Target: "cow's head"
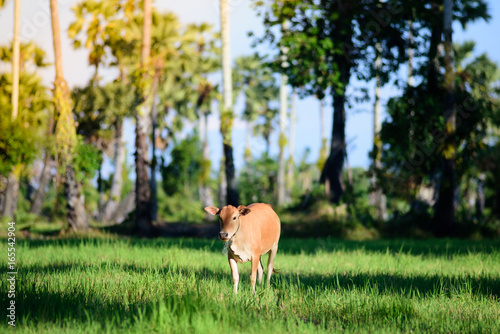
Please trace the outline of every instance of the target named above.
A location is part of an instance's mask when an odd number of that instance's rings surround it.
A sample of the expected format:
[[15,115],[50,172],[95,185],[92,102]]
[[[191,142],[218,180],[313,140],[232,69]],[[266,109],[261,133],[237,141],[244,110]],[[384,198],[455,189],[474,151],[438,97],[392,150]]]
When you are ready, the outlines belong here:
[[232,205],[228,205],[219,210],[217,207],[205,207],[205,211],[213,215],[219,215],[220,229],[219,238],[223,241],[227,241],[232,238],[239,229],[240,221],[240,216],[244,216],[248,214],[251,210],[245,206],[241,205],[236,208]]

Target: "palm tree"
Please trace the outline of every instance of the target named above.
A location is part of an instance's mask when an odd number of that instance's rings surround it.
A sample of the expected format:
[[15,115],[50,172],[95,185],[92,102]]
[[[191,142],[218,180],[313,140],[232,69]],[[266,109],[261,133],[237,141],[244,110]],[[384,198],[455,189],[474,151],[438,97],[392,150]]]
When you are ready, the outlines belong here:
[[[151,94],[143,87],[138,93],[141,103],[137,106],[135,111],[136,129],[136,136],[135,145],[136,151],[135,155],[136,159],[136,227],[139,234],[146,236],[152,236],[154,232],[154,228],[152,224],[150,194],[150,189],[148,173],[148,151],[146,142],[147,136],[146,131],[149,111],[151,104]],[[142,84],[152,81],[149,74],[148,76],[148,71],[150,63],[151,41],[152,13],[152,0],[145,0],[143,10],[142,42],[141,53],[141,65],[140,69],[142,76]]]
[[79,184],[76,179],[74,167],[72,165],[72,152],[77,142],[76,135],[75,125],[72,112],[69,88],[63,74],[62,52],[60,34],[58,5],[57,0],[50,0],[51,17],[56,74],[54,84],[54,101],[57,117],[56,132],[57,152],[59,157],[59,161],[64,172],[64,193],[66,200],[67,219],[71,227],[75,230],[88,229],[88,223],[83,203],[83,199]]
[[71,23],[68,29],[68,35],[73,41],[73,47],[76,49],[83,47],[89,49],[88,61],[90,65],[95,67],[93,82],[96,86],[98,81],[98,69],[104,58],[107,39],[105,35],[111,32],[109,21],[116,13],[116,8],[118,4],[114,1],[89,1],[87,0],[79,3],[72,9],[75,15],[75,21]]
[[98,2],[87,0],[76,5],[73,9],[75,16],[75,21],[71,23],[68,29],[68,35],[73,41],[74,49],[84,47],[89,50],[88,62],[95,67],[93,82],[97,86],[99,68],[104,65],[107,56],[113,56],[108,65],[118,67],[119,75],[112,84],[106,86],[103,91],[106,99],[105,111],[114,131],[113,159],[114,167],[109,195],[106,201],[102,206],[97,218],[103,221],[110,221],[112,217],[116,217],[116,211],[119,207],[119,202],[122,190],[122,168],[125,158],[125,148],[123,142],[123,123],[125,118],[130,116],[131,104],[131,96],[128,82],[127,69],[139,61],[133,49],[141,38],[140,23],[133,18],[137,8],[130,3],[124,3],[119,0],[102,1]]
[[[381,84],[380,71],[382,63],[380,53],[380,43],[377,43],[375,48],[377,55],[375,62],[375,79],[376,83],[375,90],[375,96],[373,116],[373,150],[374,154],[373,159],[373,168],[377,170],[381,168],[381,162],[382,142],[380,136],[380,132],[382,127],[380,94]],[[371,181],[371,185],[373,190],[370,196],[371,203],[376,209],[376,215],[378,220],[381,221],[385,219],[385,197],[377,182],[376,176],[374,174]]]
[[256,55],[238,57],[235,62],[236,64],[233,74],[234,80],[233,90],[238,93],[242,92],[245,98],[245,108],[243,112],[243,119],[253,125],[255,135],[259,135],[263,137],[266,142],[266,152],[269,156],[270,140],[271,134],[275,127],[274,121],[277,115],[277,109],[270,107],[271,102],[278,102],[279,94],[279,89],[276,84],[273,74],[270,68],[265,66],[262,58]]
[[[213,204],[213,197],[208,182],[210,180],[211,164],[208,139],[208,117],[211,112],[211,107],[212,101],[219,99],[220,95],[216,86],[207,78],[207,74],[217,71],[220,67],[220,60],[217,55],[221,49],[215,46],[215,40],[219,37],[212,32],[212,26],[205,24],[189,26],[196,37],[193,39],[195,52],[193,62],[193,75],[191,75],[196,92],[192,96],[196,97],[194,104],[199,121],[199,126],[203,149],[203,162],[201,166],[201,175],[199,185],[199,196],[203,206],[209,206]],[[207,213],[207,219],[211,215]]]
[[[192,121],[199,117],[200,108],[209,109],[215,91],[209,81],[205,79],[206,74],[218,68],[218,62],[210,58],[214,42],[214,37],[209,24],[191,24],[181,33],[181,26],[177,17],[172,13],[159,14],[153,12],[153,22],[151,58],[154,71],[152,93],[153,91],[153,102],[151,119],[152,127],[152,138],[153,158],[151,164],[151,213],[154,221],[157,215],[156,183],[156,143],[161,141],[164,151],[170,140],[180,130],[182,119],[186,118]],[[164,129],[167,133],[165,141],[159,135]],[[167,118],[172,118],[176,121],[170,125],[167,124]],[[208,180],[209,170],[206,174]]]
[[13,61],[12,71],[13,75],[12,108],[12,118],[14,121],[17,117],[18,112],[19,94],[19,81],[20,63],[19,65],[20,57],[20,41],[19,37],[20,23],[20,0],[14,0],[14,26],[13,49]]
[[230,15],[229,0],[220,0],[221,22],[222,56],[223,95],[223,103],[221,111],[220,129],[223,141],[224,164],[226,187],[226,200],[228,204],[237,206],[239,203],[239,198],[235,183],[235,171],[233,155],[232,138],[232,125],[234,117],[233,106],[231,71],[230,36]]
[[123,166],[125,162],[125,148],[123,140],[123,123],[125,118],[131,116],[129,111],[133,109],[134,101],[134,94],[130,90],[130,86],[122,80],[117,80],[103,87],[102,92],[105,99],[103,109],[105,110],[107,121],[113,126],[113,161],[114,167],[109,194],[108,198],[104,205],[101,213],[100,220],[107,222],[112,222],[112,217],[116,217],[116,212],[119,207],[122,195],[123,177]]
[[[158,90],[159,86],[164,84],[164,78],[166,74],[175,71],[182,67],[179,61],[179,51],[175,44],[180,39],[179,34],[180,23],[177,18],[173,13],[162,14],[152,13],[152,20],[154,24],[152,32],[151,63],[153,70],[152,96],[151,115],[151,128],[152,158],[150,166],[150,176],[151,174],[150,187],[151,192],[150,205],[151,219],[156,222],[158,209],[157,198],[157,185],[156,174],[157,170],[156,143],[159,116],[158,103]],[[172,75],[172,77],[179,77],[179,75]]]

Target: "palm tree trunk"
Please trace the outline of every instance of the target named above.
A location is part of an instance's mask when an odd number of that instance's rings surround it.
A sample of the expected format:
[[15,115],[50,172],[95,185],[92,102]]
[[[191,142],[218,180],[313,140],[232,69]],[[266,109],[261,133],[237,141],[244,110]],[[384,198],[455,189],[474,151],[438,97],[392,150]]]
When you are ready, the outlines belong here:
[[[373,116],[373,150],[374,154],[373,167],[376,171],[381,168],[381,159],[382,143],[380,137],[380,133],[382,125],[381,116],[381,107],[380,96],[381,82],[379,72],[381,67],[380,44],[376,43],[377,57],[375,63],[376,77],[375,96]],[[370,196],[372,204],[376,210],[376,216],[377,220],[381,221],[385,220],[386,212],[385,203],[386,205],[385,197],[378,183],[374,172],[371,182],[373,191]]]
[[8,177],[7,182],[7,188],[6,186],[4,201],[3,216],[6,217],[14,218],[17,209],[17,205],[19,189],[19,182],[18,177],[15,172],[11,172]]
[[354,195],[353,175],[351,167],[349,161],[347,151],[345,151],[345,162],[347,170],[348,190],[347,189],[348,198],[347,203],[355,207],[355,203],[356,199]]
[[281,74],[280,89],[280,104],[279,125],[280,129],[279,140],[279,150],[278,173],[278,179],[277,204],[280,206],[284,204],[285,200],[285,158],[286,136],[286,131],[287,103],[288,97],[286,83],[287,85],[287,77],[283,74]]
[[[286,198],[286,189],[285,168],[286,170],[285,151],[287,138],[286,137],[286,122],[288,107],[288,96],[287,87],[288,77],[281,73],[280,80],[280,110],[279,125],[280,129],[279,142],[278,179],[277,200],[277,205],[284,205]],[[287,50],[283,47],[281,47],[282,60],[285,62],[282,65],[284,68],[288,66],[287,59]],[[289,27],[289,23],[286,19],[282,24],[282,33],[286,32]]]
[[218,194],[219,206],[222,207],[226,205],[227,203],[227,187],[226,183],[225,166],[225,160],[224,155],[221,159],[221,160],[219,168],[218,185]]
[[70,225],[74,230],[83,230],[88,228],[88,222],[81,193],[80,186],[76,180],[75,170],[72,165],[72,149],[76,144],[76,130],[71,108],[71,104],[69,88],[63,74],[62,50],[61,45],[58,5],[57,0],[50,0],[51,18],[56,73],[54,84],[54,98],[56,114],[58,115],[56,129],[56,138],[59,147],[58,151],[60,163],[65,171],[64,176],[64,192],[66,203],[67,218]]
[[31,204],[30,212],[38,215],[41,213],[44,197],[45,199],[46,190],[49,184],[51,176],[51,170],[53,162],[52,157],[51,159],[51,154],[48,149],[45,151],[44,164],[42,169],[40,178],[38,183],[38,187],[33,196]]
[[[14,0],[14,25],[13,48],[12,71],[12,93],[11,97],[12,111],[12,120],[16,119],[18,114],[19,94],[20,48],[20,40],[19,36],[20,26],[20,0]],[[8,177],[8,182],[5,194],[5,204],[3,212],[3,216],[13,218],[15,213],[17,210],[17,200],[19,188],[19,182],[18,177],[15,172],[11,172]]]
[[475,207],[476,211],[476,216],[477,220],[481,223],[483,222],[483,218],[485,205],[485,195],[484,191],[485,173],[481,172],[478,177],[477,182],[477,190]]
[[[34,194],[32,198],[30,212],[39,215],[41,212],[43,203],[48,185],[49,185],[51,176],[51,171],[53,164],[53,158],[49,148],[46,146],[45,151],[44,164],[41,173],[40,179],[38,183],[38,187]],[[50,113],[49,124],[47,130],[47,137],[53,136],[55,121],[53,113]]]
[[111,217],[117,208],[120,202],[123,182],[122,171],[123,165],[125,161],[125,149],[123,141],[123,119],[119,117],[115,120],[114,129],[115,127],[114,138],[114,169],[109,197],[105,205],[102,216],[100,220],[106,222],[110,222]]
[[5,206],[5,197],[6,193],[5,193],[8,183],[8,178],[3,175],[0,174],[0,212],[3,215],[4,210]]
[[295,146],[295,133],[296,111],[296,102],[297,94],[294,88],[291,95],[290,117],[289,138],[289,156],[287,168],[287,201],[291,201],[291,194],[294,183],[294,155],[293,157]]
[[12,86],[12,119],[15,120],[18,114],[19,94],[20,55],[20,0],[14,0],[14,25],[13,48],[13,52],[12,75],[13,79]]
[[[203,176],[199,187],[200,197],[200,201],[204,207],[213,205],[214,201],[211,190],[208,183],[209,179],[210,171],[210,164],[206,163],[210,161],[210,155],[208,137],[208,119],[209,111],[203,112],[200,121],[200,127],[204,129],[202,142],[203,148],[203,158],[204,162],[202,172]],[[208,213],[206,213],[206,219],[210,220],[212,216]]]
[[100,155],[98,172],[97,183],[97,190],[99,195],[98,199],[98,203],[97,214],[93,217],[97,218],[101,217],[103,215],[103,211],[105,206],[104,189],[104,183],[102,174],[103,164],[103,154],[101,151]]
[[318,169],[321,171],[323,168],[327,158],[327,141],[325,128],[324,113],[324,105],[325,107],[324,99],[321,99],[319,104],[319,110],[320,142],[320,149],[318,161]]
[[158,209],[157,196],[157,189],[156,170],[157,162],[155,153],[156,147],[156,139],[157,117],[158,115],[156,102],[157,94],[158,79],[156,76],[153,83],[153,95],[151,111],[152,140],[152,156],[150,173],[151,175],[150,185],[151,193],[151,218],[153,221],[157,221],[157,213]]
[[223,138],[224,166],[225,171],[227,204],[237,206],[239,203],[239,197],[236,189],[235,180],[235,172],[232,142],[232,124],[234,117],[232,109],[233,102],[232,99],[231,56],[230,51],[230,15],[229,0],[221,0],[221,25],[222,47],[223,96],[224,103],[221,113],[221,133]]
[[[148,173],[148,151],[146,142],[147,138],[146,132],[149,108],[148,107],[149,102],[147,92],[141,92],[142,96],[139,97],[142,102],[135,110],[136,130],[136,138],[135,142],[136,154],[136,185],[135,189],[136,193],[136,229],[139,234],[148,237],[154,235],[154,229],[152,224],[150,194],[150,187]],[[144,74],[149,64],[151,41],[152,7],[152,0],[144,0],[144,15],[142,35],[141,66]],[[145,73],[143,81],[150,80]]]
[[444,41],[445,57],[444,61],[445,65],[444,86],[446,92],[444,104],[445,131],[446,139],[443,152],[443,166],[438,200],[436,204],[434,215],[434,227],[436,235],[441,236],[450,235],[454,222],[455,202],[454,204],[455,192],[455,152],[456,148],[455,137],[455,120],[456,116],[455,107],[455,96],[454,92],[455,88],[454,57],[452,41],[452,18],[453,0],[444,0]]
[[252,122],[249,120],[246,121],[245,138],[245,143],[244,160],[247,165],[249,165],[251,161],[252,155],[251,149],[250,146],[251,135],[252,127]]
[[66,203],[67,217],[69,224],[74,231],[85,230],[89,227],[84,206],[84,198],[80,191],[80,187],[76,180],[75,172],[74,168],[71,164],[67,164],[66,169],[64,187],[64,195],[66,199]]

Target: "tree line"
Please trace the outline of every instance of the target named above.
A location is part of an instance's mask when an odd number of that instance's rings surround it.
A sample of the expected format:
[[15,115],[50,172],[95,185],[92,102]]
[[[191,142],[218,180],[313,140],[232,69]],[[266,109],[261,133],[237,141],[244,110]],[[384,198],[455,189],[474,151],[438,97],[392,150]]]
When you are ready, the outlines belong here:
[[[0,48],[0,61],[12,64],[12,72],[1,73],[0,103],[2,110],[0,132],[0,208],[3,216],[29,221],[63,219],[74,230],[87,230],[90,221],[118,224],[132,215],[138,235],[153,236],[157,232],[153,221],[203,221],[201,207],[215,203],[236,205],[265,200],[291,213],[316,209],[315,202],[326,202],[336,213],[347,207],[347,217],[378,226],[388,221],[403,223],[413,219],[437,236],[452,235],[460,223],[496,226],[500,219],[500,195],[498,67],[486,54],[476,55],[474,42],[453,43],[453,22],[459,22],[464,27],[478,20],[490,20],[485,0],[403,1],[320,1],[253,1],[253,6],[266,28],[261,36],[249,32],[254,44],[266,46],[270,53],[242,56],[232,61],[230,50],[230,1],[220,0],[221,32],[206,23],[182,25],[175,13],[157,11],[150,0],[81,1],[71,9],[75,15],[67,31],[60,32],[57,1],[50,0],[56,75],[52,87],[44,87],[38,69],[49,65],[44,51],[35,42],[19,43],[19,28],[14,29],[13,43]],[[294,155],[295,134],[296,98],[314,96],[318,101],[321,123],[328,108],[324,101],[332,100],[332,132],[329,138],[321,129],[321,146],[318,162],[310,163],[307,150],[299,161]],[[356,103],[373,100],[373,147],[368,171],[349,168],[345,127],[347,111]],[[75,48],[88,50],[88,63],[95,71],[86,86],[69,89],[63,73],[60,33],[67,33]],[[213,170],[208,141],[208,116],[218,114],[223,155],[218,172]],[[243,169],[236,171],[234,164],[233,122],[238,116],[247,123]],[[134,166],[127,164],[124,125],[129,119],[135,123]],[[387,84],[396,85],[401,93],[382,105],[380,89]],[[252,136],[260,136],[267,145],[262,155],[257,157],[249,144]],[[278,157],[270,156],[271,136],[274,131],[278,137]],[[105,160],[112,161],[113,171],[107,180],[102,174]],[[19,27],[19,0],[15,1],[14,27]],[[115,72],[114,80],[102,81],[103,70]],[[213,74],[222,71],[222,84],[215,82]],[[398,77],[399,69],[407,67],[407,78]],[[238,99],[243,98],[243,110],[234,110]],[[369,96],[367,86],[374,84],[374,96]],[[364,82],[366,86],[354,86],[353,78]],[[382,106],[388,116],[382,123]],[[187,138],[181,134],[192,128]]]

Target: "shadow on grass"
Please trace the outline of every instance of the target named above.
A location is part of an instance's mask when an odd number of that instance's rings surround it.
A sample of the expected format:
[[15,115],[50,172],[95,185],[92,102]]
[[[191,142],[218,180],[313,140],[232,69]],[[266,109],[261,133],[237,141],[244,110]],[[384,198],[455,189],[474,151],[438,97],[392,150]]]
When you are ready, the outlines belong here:
[[[292,238],[281,238],[279,246],[278,254],[294,255],[303,254],[310,255],[327,252],[333,253],[339,251],[347,252],[386,253],[393,255],[405,254],[419,256],[443,257],[450,258],[455,255],[474,254],[488,254],[500,252],[500,240],[483,240],[479,241],[456,239],[435,239],[423,240],[401,239],[392,239],[361,241],[351,241],[329,238],[310,238],[306,239]],[[210,239],[196,238],[159,238],[151,239],[125,238],[75,238],[40,240],[19,240],[18,244],[33,248],[50,246],[61,247],[99,246],[108,244],[115,245],[126,245],[131,247],[164,248],[177,248],[209,251],[219,253],[223,247],[223,243],[215,238]]]
[[[469,275],[464,275],[459,277],[436,275],[414,275],[355,273],[342,273],[338,272],[326,275],[287,272],[272,276],[277,285],[292,286],[300,288],[309,288],[340,290],[356,290],[368,288],[383,294],[414,295],[424,297],[431,295],[442,294],[448,295],[454,291],[468,292],[477,295],[493,296],[500,299],[500,278],[496,277],[482,276],[476,277]],[[171,276],[187,276],[194,274],[197,279],[223,281],[231,285],[230,269],[224,270],[214,270],[208,267],[204,267],[200,269],[188,269],[177,266],[166,265],[159,267],[147,267],[134,264],[110,262],[104,262],[88,266],[83,266],[70,263],[62,263],[46,265],[35,264],[28,266],[20,267],[20,273],[24,272],[41,273],[47,274],[65,272],[79,272],[93,270],[120,270],[141,275],[148,275],[153,274],[166,277]],[[240,267],[241,280],[248,280],[247,275],[251,266]]]
[[[142,299],[136,296],[125,298],[128,289],[124,289],[123,295],[104,300],[101,292],[95,291],[92,284],[67,284],[64,292],[54,293],[50,289],[51,282],[37,286],[33,284],[23,284],[22,276],[27,272],[52,274],[50,273],[88,271],[88,267],[76,266],[71,263],[48,265],[37,264],[21,267],[19,271],[19,284],[16,299],[16,310],[21,322],[28,320],[36,323],[50,323],[62,326],[69,321],[84,323],[98,322],[104,327],[110,325],[117,328],[126,328],[135,324],[138,318],[139,310],[152,320],[159,301],[164,303],[164,310],[180,317],[202,310],[210,312],[214,318],[219,320],[219,314],[224,305],[215,305],[210,298],[206,298],[200,289],[211,280],[232,287],[229,270],[214,270],[206,267],[196,270],[192,270],[169,265],[158,268],[145,267],[132,264],[120,264],[112,262],[106,262],[92,267],[104,270],[121,270],[147,276],[153,273],[167,277],[171,275],[180,279],[194,274],[198,281],[198,291],[190,291],[188,295],[178,296],[174,291],[170,294]],[[500,298],[500,282],[499,278],[483,277],[447,277],[436,275],[423,276],[415,275],[408,277],[402,275],[372,274],[359,273],[353,274],[332,273],[331,275],[301,274],[291,272],[273,276],[271,285],[283,295],[298,290],[303,297],[313,302],[318,292],[329,291],[365,291],[367,295],[395,295],[416,298],[426,298],[434,296],[452,297],[452,295],[467,293],[489,297]],[[240,289],[250,289],[248,278],[245,274],[240,280],[241,284]],[[0,297],[2,303],[7,303],[6,294]],[[237,307],[244,308],[244,302]]]

